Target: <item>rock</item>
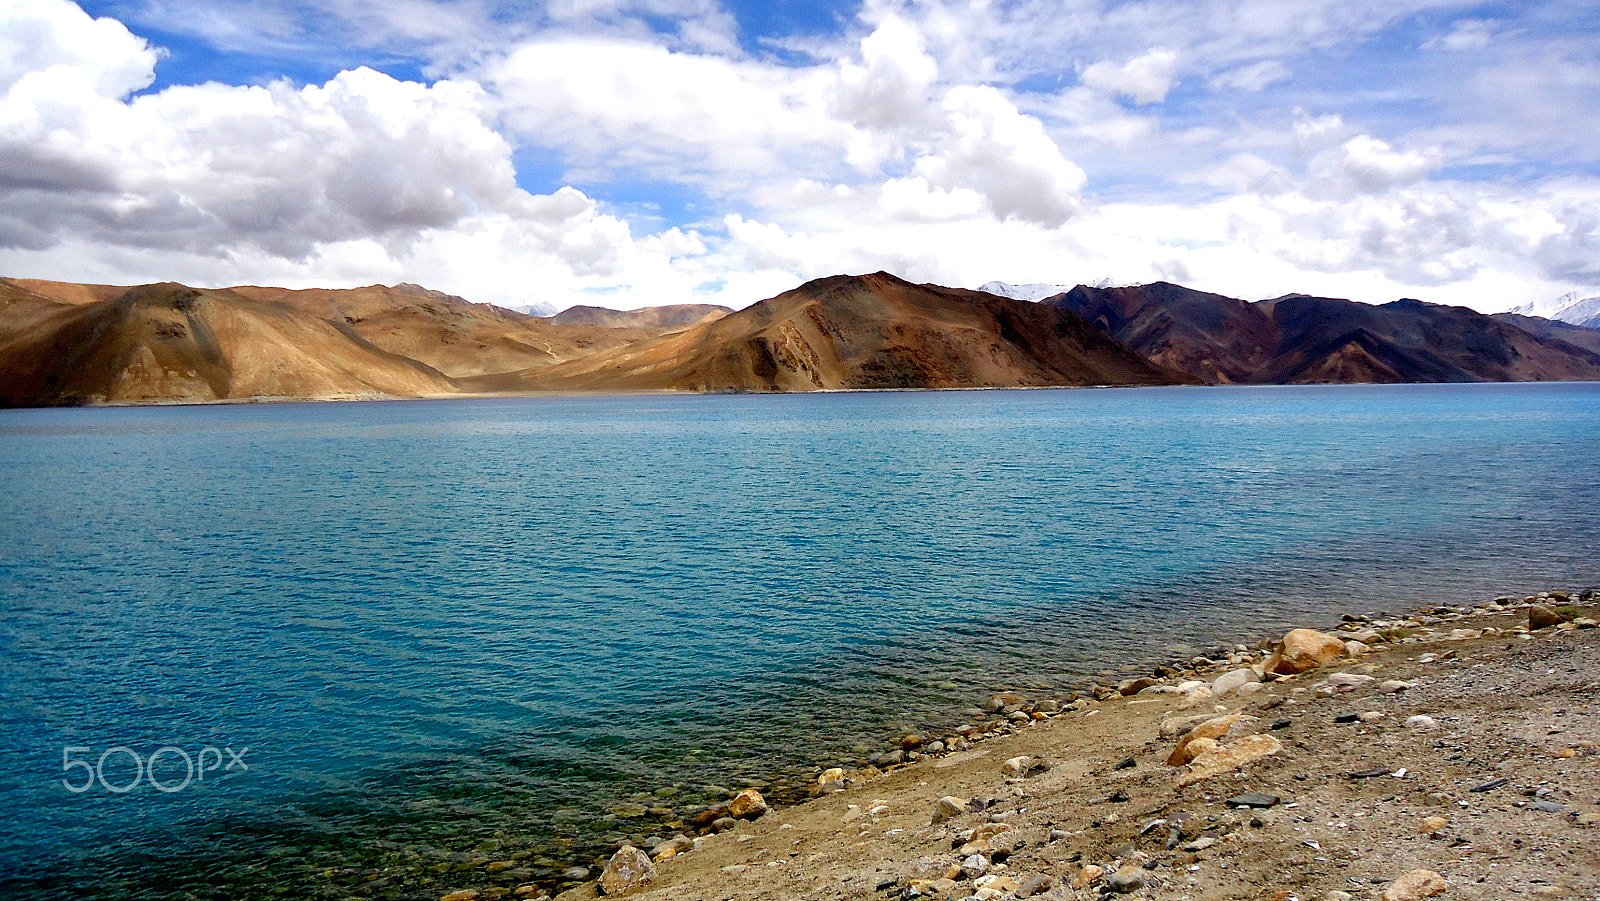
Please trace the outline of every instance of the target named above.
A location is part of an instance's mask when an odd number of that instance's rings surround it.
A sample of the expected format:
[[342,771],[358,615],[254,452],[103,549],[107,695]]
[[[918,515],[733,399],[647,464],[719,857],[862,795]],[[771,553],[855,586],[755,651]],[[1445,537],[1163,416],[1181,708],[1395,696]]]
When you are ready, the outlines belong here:
[[1356,901],[1355,896],[1340,890],[1332,890],[1323,896],[1322,901]]
[[825,786],[829,783],[834,782],[842,782],[844,778],[844,772],[842,768],[831,768],[826,770],[818,776],[817,780],[818,786]]
[[1210,686],[1203,685],[1186,693],[1183,701],[1180,705],[1180,709],[1190,709],[1209,704],[1214,697]]
[[898,765],[906,762],[906,753],[899,749],[879,755],[878,761],[880,765],[889,766]]
[[1451,888],[1451,884],[1438,873],[1424,869],[1416,869],[1405,874],[1388,886],[1383,893],[1383,901],[1418,901],[1441,894]]
[[946,747],[943,741],[936,740],[925,746],[924,750],[930,754],[939,754],[945,751]]
[[968,879],[975,879],[985,874],[991,865],[990,859],[982,854],[973,854],[964,859],[961,863],[961,874]]
[[440,901],[475,901],[481,896],[478,891],[469,889],[452,892],[442,896]]
[[1311,629],[1294,629],[1285,635],[1265,666],[1265,671],[1282,675],[1289,675],[1302,673],[1331,662],[1347,653],[1344,641],[1334,636]]
[[1021,899],[1027,899],[1053,888],[1055,884],[1054,878],[1044,874],[1034,874],[1024,879],[1016,890],[1017,897]]
[[1371,649],[1369,645],[1363,642],[1355,640],[1346,640],[1345,645],[1347,654],[1352,657],[1360,657],[1370,653]]
[[1439,832],[1448,826],[1448,820],[1444,817],[1435,815],[1423,818],[1419,825],[1419,831],[1424,834]]
[[1145,689],[1159,684],[1157,679],[1146,677],[1124,680],[1118,686],[1118,692],[1124,696],[1131,696],[1137,694]]
[[1223,698],[1236,692],[1246,684],[1259,682],[1261,677],[1250,668],[1240,668],[1227,673],[1217,678],[1210,687],[1213,698]]
[[657,861],[665,860],[694,849],[694,840],[680,833],[670,838],[657,843],[652,849],[652,857]]
[[938,824],[966,812],[966,802],[953,796],[946,796],[939,799],[936,803],[932,818],[932,824]]
[[1217,844],[1217,839],[1212,836],[1203,836],[1203,837],[1182,846],[1180,850],[1190,853],[1197,853],[1205,850]]
[[1252,791],[1241,794],[1229,799],[1225,802],[1228,806],[1236,808],[1244,808],[1267,809],[1277,805],[1281,800],[1278,796]]
[[1392,694],[1402,692],[1408,690],[1413,687],[1412,683],[1400,680],[1385,680],[1378,685],[1378,692],[1386,694]]
[[1087,865],[1075,875],[1072,885],[1074,889],[1082,889],[1098,881],[1104,875],[1104,869],[1096,865]]
[[729,815],[738,819],[754,820],[765,814],[770,809],[760,792],[752,788],[748,788],[739,792],[729,803]]
[[1587,629],[1600,627],[1600,621],[1590,617],[1581,617],[1573,620],[1572,625],[1580,629]]
[[605,866],[600,878],[600,889],[602,893],[613,896],[625,894],[636,889],[655,874],[654,864],[644,852],[631,846],[623,846],[612,857]]
[[1191,743],[1199,739],[1219,739],[1226,735],[1235,724],[1250,718],[1240,714],[1211,718],[1197,725],[1181,739],[1166,762],[1171,766],[1183,766],[1193,760],[1201,752],[1189,750]]
[[1563,624],[1568,620],[1564,617],[1545,606],[1535,604],[1528,609],[1528,626],[1530,630],[1536,630]]
[[1332,673],[1327,677],[1326,681],[1340,691],[1346,691],[1372,684],[1378,681],[1373,676],[1354,673]]
[[563,877],[570,880],[584,880],[589,878],[591,872],[587,867],[576,866],[567,869],[563,873]]
[[724,816],[712,822],[711,827],[714,832],[719,833],[725,832],[737,828],[739,821],[731,817]]
[[1183,787],[1236,769],[1254,760],[1277,753],[1282,750],[1284,744],[1274,737],[1265,735],[1252,735],[1232,745],[1206,751],[1195,758],[1190,765],[1190,771],[1177,779],[1177,786]]
[[1125,894],[1134,892],[1144,888],[1147,883],[1147,876],[1141,869],[1124,869],[1112,873],[1105,877],[1105,889],[1113,893]]
[[1005,776],[1015,778],[1025,776],[1034,763],[1034,758],[1027,756],[1019,756],[1008,759],[1002,764],[1001,771]]
[[1027,699],[1022,695],[1013,693],[1001,693],[992,696],[984,705],[985,711],[991,713],[999,712],[1009,706],[1024,704]]
[[899,744],[901,749],[905,751],[912,751],[921,748],[924,743],[924,738],[920,734],[912,733],[902,738]]
[[1404,722],[1407,728],[1417,729],[1425,731],[1429,731],[1437,728],[1437,722],[1432,717],[1418,714],[1410,717]]

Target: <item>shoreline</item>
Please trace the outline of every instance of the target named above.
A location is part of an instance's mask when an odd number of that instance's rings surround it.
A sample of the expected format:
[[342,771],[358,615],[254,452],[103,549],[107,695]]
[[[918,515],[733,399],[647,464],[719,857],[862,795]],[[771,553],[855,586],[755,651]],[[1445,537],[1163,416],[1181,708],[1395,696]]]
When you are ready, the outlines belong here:
[[[1020,860],[1031,844],[1000,852],[976,881],[970,869],[963,876],[960,851],[986,852],[961,840],[949,851],[953,826],[957,839],[976,828],[980,845],[990,828],[1025,836],[1031,823],[1026,808],[984,815],[983,811],[1007,805],[1010,791],[1038,805],[1043,799],[1030,787],[1057,783],[1052,800],[1087,812],[1099,804],[1119,804],[1116,790],[1099,793],[1082,783],[1084,777],[1146,776],[1167,788],[1182,770],[1162,769],[1167,753],[1183,733],[1167,729],[1172,719],[1203,720],[1234,714],[1254,715],[1256,720],[1233,731],[1227,741],[1237,745],[1242,729],[1261,736],[1263,747],[1288,728],[1279,719],[1269,728],[1267,710],[1302,715],[1321,702],[1372,695],[1374,707],[1416,700],[1425,693],[1410,691],[1417,683],[1379,693],[1377,686],[1403,680],[1384,672],[1434,667],[1443,679],[1454,679],[1483,655],[1504,656],[1521,645],[1538,646],[1555,637],[1600,653],[1600,630],[1570,626],[1528,631],[1526,612],[1535,602],[1575,608],[1564,613],[1582,622],[1600,615],[1600,591],[1589,589],[1564,598],[1565,591],[1458,606],[1424,605],[1412,614],[1346,615],[1333,635],[1367,637],[1371,646],[1358,657],[1345,656],[1301,675],[1287,675],[1256,682],[1234,674],[1235,687],[1215,696],[1212,683],[1221,676],[1262,669],[1269,660],[1267,649],[1235,644],[1227,660],[1192,660],[1187,667],[1148,660],[1150,676],[1113,686],[1101,684],[1063,703],[995,695],[982,715],[969,709],[969,723],[943,735],[909,736],[900,749],[905,762],[892,759],[850,771],[820,767],[812,801],[766,811],[764,801],[740,814],[718,804],[678,830],[657,837],[635,870],[650,876],[621,893],[655,901],[683,898],[812,898],[806,891],[791,895],[795,875],[809,872],[822,884],[819,864],[837,853],[803,858],[772,856],[771,840],[780,837],[795,844],[844,845],[834,851],[873,846],[872,838],[893,845],[939,832],[935,846],[945,849],[943,866],[932,866],[929,854],[909,856],[880,851],[874,873],[885,877],[869,886],[842,885],[816,897],[975,898],[985,901],[1031,897],[1088,898],[1108,889],[1107,876],[1120,872],[1116,853],[1094,865],[1082,850],[1066,853],[1078,860],[1024,871]],[[600,897],[592,869],[581,882],[510,885],[498,880],[463,884],[437,897],[454,901],[552,897],[567,901]],[[948,786],[963,782],[969,788],[974,780],[991,782],[989,806],[975,792],[943,826],[929,823],[930,814]],[[1600,710],[1587,710],[1594,740],[1564,759],[1581,758],[1600,777]],[[1107,773],[1083,765],[1093,760],[1105,744],[1127,745],[1128,756],[1119,756]],[[1035,852],[1044,858],[1068,839],[1085,833],[1051,826]],[[868,839],[868,829],[860,831],[861,842],[842,842],[851,824],[898,824]],[[1599,794],[1571,820],[1582,827],[1600,825]],[[1137,874],[1150,877],[1145,889],[1174,888],[1174,881],[1157,875],[1161,861]],[[1399,720],[1386,714],[1354,725],[1358,730],[1398,728]],[[1176,851],[1199,862],[1214,845],[1201,837],[1172,847],[1204,846],[1196,851]],[[1593,873],[1600,873],[1600,830],[1590,830],[1588,846],[1595,850]],[[791,888],[763,893],[759,884],[781,875]],[[1195,780],[1232,787],[1239,772],[1225,770],[1218,778]],[[887,796],[908,793],[923,796],[920,810]],[[1189,898],[1191,894],[1146,890],[1137,897]],[[1114,814],[1093,823],[1102,829],[1129,822]],[[1261,758],[1269,766],[1295,754],[1275,752]],[[1324,894],[1290,894],[1279,897],[1322,901]],[[1350,723],[1322,724],[1322,731],[1351,730]],[[751,870],[750,856],[765,857],[763,871]],[[1092,874],[1097,865],[1101,872],[1078,889],[1070,884]],[[1201,893],[1194,898],[1253,897],[1257,894],[1220,895]],[[1507,646],[1490,652],[1479,648],[1497,641]],[[1161,737],[1138,747],[1148,731]],[[1327,677],[1338,672],[1337,686],[1329,687]],[[1141,844],[1143,836],[1131,835],[1129,845]],[[1033,758],[1028,764],[1011,765],[1020,757]],[[1017,773],[1001,773],[1002,760]],[[1591,674],[1600,689],[1600,669]],[[1259,765],[1246,764],[1242,771],[1251,772]],[[1260,886],[1263,899],[1275,896]],[[1239,841],[1231,831],[1222,840]],[[1062,756],[1072,763],[1049,763]],[[902,872],[909,865],[922,875]],[[628,845],[612,861],[626,856]]]

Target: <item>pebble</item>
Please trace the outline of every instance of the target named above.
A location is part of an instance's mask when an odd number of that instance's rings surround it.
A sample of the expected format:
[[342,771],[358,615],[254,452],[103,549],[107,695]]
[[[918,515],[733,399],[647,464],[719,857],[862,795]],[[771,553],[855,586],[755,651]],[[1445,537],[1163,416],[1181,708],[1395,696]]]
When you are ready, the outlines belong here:
[[1259,792],[1251,791],[1239,795],[1229,799],[1225,802],[1228,806],[1236,808],[1245,808],[1268,809],[1280,803],[1281,799],[1277,796]]
[[1435,815],[1423,818],[1420,824],[1420,832],[1426,834],[1439,832],[1448,826],[1448,820],[1444,817]]
[[1417,729],[1427,731],[1435,729],[1438,725],[1436,720],[1429,716],[1420,714],[1409,717],[1405,722],[1406,728]]
[[1417,869],[1408,872],[1390,884],[1383,893],[1383,901],[1417,901],[1438,895],[1448,890],[1452,885],[1439,874],[1427,869]]
[[966,812],[967,806],[966,802],[953,796],[944,796],[937,801],[932,816],[932,824],[938,824]]
[[1413,684],[1409,682],[1401,680],[1387,680],[1380,683],[1378,687],[1379,692],[1385,694],[1392,694],[1402,692],[1412,688]]
[[1016,892],[1017,897],[1023,899],[1030,898],[1043,892],[1047,891],[1055,886],[1055,881],[1053,877],[1043,874],[1034,874],[1023,880]]
[[1082,889],[1101,879],[1105,872],[1103,868],[1097,865],[1087,865],[1077,873],[1073,880],[1073,889]]
[[1001,771],[1005,776],[1015,778],[1025,776],[1035,763],[1034,758],[1027,756],[1017,756],[1007,760],[1002,764]]
[[1105,888],[1111,892],[1125,894],[1134,892],[1144,888],[1147,882],[1147,878],[1144,872],[1137,869],[1131,870],[1118,870],[1105,877]]
[[974,879],[985,874],[991,865],[990,859],[981,854],[973,854],[961,861],[961,874],[968,879]]

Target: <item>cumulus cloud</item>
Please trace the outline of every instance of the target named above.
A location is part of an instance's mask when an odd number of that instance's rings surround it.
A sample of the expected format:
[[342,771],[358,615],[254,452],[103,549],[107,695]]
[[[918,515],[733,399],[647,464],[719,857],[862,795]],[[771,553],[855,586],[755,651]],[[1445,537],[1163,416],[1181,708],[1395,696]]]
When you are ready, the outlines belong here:
[[1155,48],[1120,65],[1102,60],[1082,71],[1081,80],[1084,84],[1103,92],[1121,95],[1140,105],[1163,102],[1176,82],[1178,54],[1170,49]]

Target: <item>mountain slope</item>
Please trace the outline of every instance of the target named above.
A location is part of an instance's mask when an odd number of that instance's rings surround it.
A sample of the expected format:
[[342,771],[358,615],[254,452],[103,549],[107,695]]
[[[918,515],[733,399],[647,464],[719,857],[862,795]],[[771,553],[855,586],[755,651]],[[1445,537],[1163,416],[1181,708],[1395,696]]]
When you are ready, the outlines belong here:
[[617,310],[601,307],[580,305],[571,307],[549,318],[551,322],[561,325],[577,325],[608,328],[640,328],[664,330],[680,329],[716,319],[733,312],[729,307],[706,304],[676,304],[630,310]]
[[1169,384],[1185,381],[1183,375],[1159,368],[1068,312],[977,292],[913,284],[882,272],[871,275],[826,277],[697,327],[540,370],[468,382],[469,387],[503,390],[597,390],[804,391],[834,389],[998,387],[1104,384]]
[[1573,292],[1548,301],[1537,301],[1512,307],[1507,313],[1523,316],[1537,317],[1589,328],[1600,328],[1600,296],[1584,298]]
[[1587,327],[1575,325],[1565,322],[1533,316],[1527,316],[1508,312],[1492,314],[1491,318],[1514,326],[1545,340],[1559,340],[1595,353],[1600,353],[1600,327]]
[[344,325],[365,340],[392,353],[416,359],[453,378],[545,366],[656,334],[659,330],[598,328],[584,325],[564,325],[490,305],[467,302],[461,298],[407,284],[391,287],[379,285],[353,289],[319,289],[297,290],[269,287],[239,286],[229,290],[257,300],[280,302],[306,313]]
[[256,301],[228,291],[204,291],[170,283],[126,289],[117,299],[60,307],[0,343],[0,405],[47,405],[118,402],[204,401],[251,397],[332,398],[441,395],[455,391],[449,379],[422,364],[384,351],[328,322],[279,304]]
[[1296,295],[1254,303],[1159,282],[1151,285],[1100,289],[1082,287],[1042,302],[1074,311],[1153,360],[1212,383],[1276,384],[1289,383],[1516,381],[1600,379],[1600,357],[1581,347],[1540,336],[1468,309],[1404,300],[1376,307],[1347,300]]
[[1280,343],[1279,329],[1268,312],[1246,301],[1193,290],[1164,281],[1143,286],[1110,288],[1077,287],[1068,293],[1043,300],[1044,304],[1070,310],[1160,364],[1181,370],[1209,383],[1226,384],[1252,382]]

